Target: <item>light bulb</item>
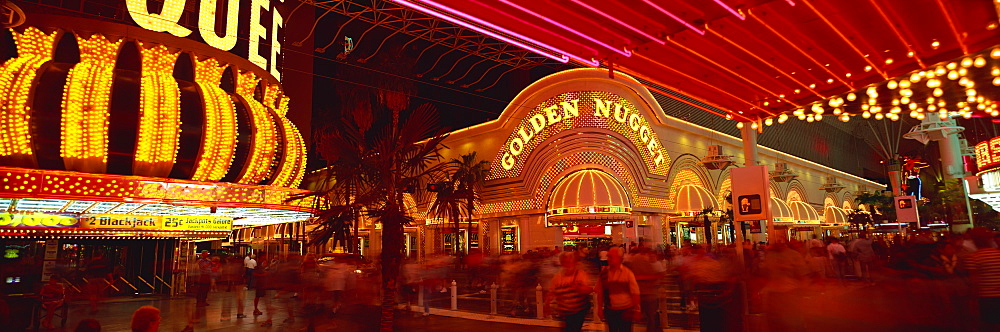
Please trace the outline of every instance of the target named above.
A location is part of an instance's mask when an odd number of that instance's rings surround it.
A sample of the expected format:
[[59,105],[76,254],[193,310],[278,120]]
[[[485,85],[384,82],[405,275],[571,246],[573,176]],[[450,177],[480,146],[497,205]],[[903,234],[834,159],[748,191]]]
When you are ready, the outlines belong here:
[[905,89],[909,88],[911,86],[911,82],[907,80],[901,80],[898,84],[900,88]]
[[773,120],[772,118],[768,118],[764,120],[764,124],[767,126],[771,126],[773,124]]
[[738,129],[742,129],[744,128],[744,124],[742,122],[738,122],[736,125],[736,126]]
[[875,115],[875,119],[878,120],[882,120],[884,117],[885,116],[881,113],[876,113]]
[[866,111],[862,113],[862,117],[866,119],[870,118],[872,114],[867,111]]
[[757,122],[751,122],[751,129],[756,130],[758,129],[758,126]]
[[909,116],[912,118],[916,118],[920,113],[915,111],[916,110],[909,112]]
[[815,120],[817,121],[821,121],[823,118],[824,117],[820,114],[818,114],[815,116]]
[[856,100],[856,96],[855,93],[852,92],[847,95],[847,100],[850,101],[854,101]]
[[898,82],[894,80],[891,80],[887,82],[887,86],[890,90],[895,89],[897,88],[898,84]]
[[947,77],[950,80],[954,80],[958,79],[959,75],[960,74],[956,71],[953,70],[948,72]]
[[981,68],[985,66],[986,65],[986,61],[984,57],[980,55],[981,56],[977,56],[974,61],[974,66],[978,68]]
[[933,90],[933,96],[937,97],[941,97],[943,95],[943,91],[942,89],[938,87]]
[[839,118],[842,122],[848,122],[850,120],[850,116],[849,115],[845,113],[846,114],[841,114]]

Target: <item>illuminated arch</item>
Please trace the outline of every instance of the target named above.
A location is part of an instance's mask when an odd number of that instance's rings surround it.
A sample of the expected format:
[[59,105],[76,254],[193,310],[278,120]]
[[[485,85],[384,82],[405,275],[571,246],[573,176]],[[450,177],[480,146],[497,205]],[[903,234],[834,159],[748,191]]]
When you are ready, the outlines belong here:
[[839,201],[838,196],[836,193],[827,193],[824,197],[823,207],[832,206],[838,206],[837,202]]
[[848,191],[844,193],[844,198],[842,206],[842,208],[847,209],[854,209],[858,206],[855,199],[856,195],[852,192]]
[[789,182],[789,187],[788,192],[786,195],[786,201],[790,203],[797,200],[809,203],[808,195],[803,185],[799,180],[796,179]]
[[770,190],[770,194],[771,196],[776,198],[780,198],[784,200],[786,198],[781,198],[785,196],[786,195],[782,195],[783,191],[782,191],[780,186],[779,183],[772,180],[769,181]]

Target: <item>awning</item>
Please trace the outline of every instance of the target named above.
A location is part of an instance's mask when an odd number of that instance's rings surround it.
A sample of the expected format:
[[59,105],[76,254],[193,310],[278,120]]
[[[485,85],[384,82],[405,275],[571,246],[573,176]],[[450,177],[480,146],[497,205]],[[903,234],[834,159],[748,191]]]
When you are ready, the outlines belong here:
[[713,195],[706,189],[700,186],[687,184],[680,187],[676,195],[674,212],[679,213],[696,212],[700,212],[707,208],[716,209],[716,201]]
[[805,202],[799,201],[793,201],[788,205],[791,209],[794,221],[798,224],[819,224],[820,220],[816,210],[812,206]]
[[782,200],[778,198],[774,197],[770,197],[770,208],[772,217],[772,221],[779,223],[790,223],[794,222],[794,216],[789,205]]
[[844,209],[834,206],[827,206],[824,210],[823,223],[836,225],[841,224],[845,224],[849,221],[847,216],[848,212]]
[[619,223],[631,217],[631,206],[627,192],[619,182],[609,174],[599,170],[587,169],[569,174],[558,183],[552,193],[546,211],[546,216],[549,226],[579,225],[602,225]]

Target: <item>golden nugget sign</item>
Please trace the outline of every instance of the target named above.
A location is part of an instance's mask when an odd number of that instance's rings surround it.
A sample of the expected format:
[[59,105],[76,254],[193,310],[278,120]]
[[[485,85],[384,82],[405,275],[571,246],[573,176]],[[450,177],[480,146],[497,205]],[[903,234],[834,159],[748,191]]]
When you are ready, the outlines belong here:
[[[223,8],[217,3],[222,0],[199,0],[197,5],[188,6],[188,0],[164,0],[162,7],[157,13],[151,12],[148,0],[125,0],[130,17],[141,27],[156,32],[166,32],[178,37],[188,37],[193,31],[179,24],[186,8],[198,8],[197,22],[200,37],[206,44],[223,51],[232,51],[240,39],[248,39],[245,57],[259,67],[270,72],[278,81],[282,79],[277,63],[281,48],[279,33],[283,27],[283,19],[276,7],[267,0],[226,0],[225,10],[216,10]],[[240,5],[249,6],[249,17],[244,19],[249,27],[241,29]],[[261,43],[262,39],[266,44],[269,40],[269,50],[265,50],[266,57],[261,55]],[[224,33],[219,34],[217,27],[221,19]],[[270,22],[262,21],[269,11]],[[248,35],[237,35],[243,31],[248,31]]]
[[636,146],[652,173],[665,173],[669,159],[660,141],[645,118],[633,104],[620,96],[602,91],[566,92],[544,102],[527,114],[507,141],[499,156],[502,168],[507,171],[515,169],[531,151],[542,141],[566,129],[587,127],[608,129],[620,133],[631,141]]

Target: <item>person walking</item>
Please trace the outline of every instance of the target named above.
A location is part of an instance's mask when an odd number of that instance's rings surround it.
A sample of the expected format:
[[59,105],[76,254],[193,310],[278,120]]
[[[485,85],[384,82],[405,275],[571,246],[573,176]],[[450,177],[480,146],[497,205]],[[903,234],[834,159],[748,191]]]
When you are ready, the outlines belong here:
[[41,297],[42,307],[46,312],[41,324],[43,328],[50,329],[56,328],[51,324],[56,310],[64,305],[65,295],[65,289],[57,276],[51,276],[46,285],[44,285],[38,293]]
[[978,251],[967,256],[965,267],[969,272],[977,293],[980,316],[980,331],[1000,331],[1000,249],[994,248],[993,233],[984,227],[975,227],[968,232]]
[[198,279],[198,287],[196,301],[196,306],[208,306],[207,297],[212,285],[213,263],[209,258],[210,254],[208,250],[203,250],[197,262],[198,272],[199,272]]
[[641,317],[640,292],[635,276],[631,270],[622,265],[623,259],[623,249],[619,247],[613,247],[608,250],[608,267],[601,271],[596,288],[597,295],[598,314],[600,319],[606,322],[608,332],[632,332],[632,323]]
[[254,271],[258,264],[256,260],[256,255],[251,254],[248,252],[244,259],[244,281],[245,279],[247,289],[252,289],[254,286],[253,281]]
[[848,258],[846,248],[840,243],[839,238],[833,237],[827,246],[827,250],[836,278],[843,279],[847,268]]
[[130,327],[132,332],[158,332],[161,320],[160,310],[155,307],[146,305],[139,308],[134,312],[131,320]]
[[851,245],[850,251],[855,257],[859,263],[860,267],[859,273],[863,281],[871,283],[872,281],[871,272],[871,268],[876,258],[872,240],[867,238],[866,234],[862,233],[859,238],[852,242]]
[[589,278],[585,272],[579,268],[576,254],[572,252],[564,252],[559,255],[561,269],[552,278],[548,294],[549,299],[544,302],[549,304],[554,297],[557,314],[562,322],[562,330],[566,332],[577,332],[582,331],[584,320],[590,308],[590,300],[593,289],[590,285]]

